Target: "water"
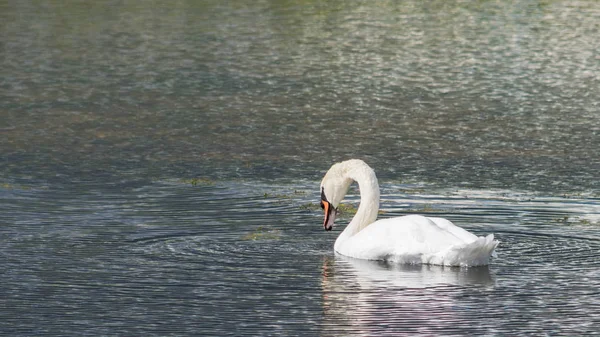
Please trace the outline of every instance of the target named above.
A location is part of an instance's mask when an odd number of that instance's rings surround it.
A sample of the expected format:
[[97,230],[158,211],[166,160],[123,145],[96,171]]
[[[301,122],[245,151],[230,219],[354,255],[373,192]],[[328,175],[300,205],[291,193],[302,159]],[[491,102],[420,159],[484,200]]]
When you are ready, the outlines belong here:
[[[596,2],[362,2],[153,2],[0,2],[0,228],[1,238],[0,334],[7,335],[442,335],[583,335],[600,332],[600,267],[599,118],[600,61],[596,39],[600,25],[600,5]],[[333,241],[352,214],[342,214],[333,233],[322,231],[318,183],[333,161],[360,157],[374,167],[381,181],[383,218],[416,213],[442,216],[479,235],[494,233],[501,243],[490,267],[461,269],[430,266],[398,266],[347,259],[332,253]],[[356,206],[358,192],[354,189],[344,202]]]

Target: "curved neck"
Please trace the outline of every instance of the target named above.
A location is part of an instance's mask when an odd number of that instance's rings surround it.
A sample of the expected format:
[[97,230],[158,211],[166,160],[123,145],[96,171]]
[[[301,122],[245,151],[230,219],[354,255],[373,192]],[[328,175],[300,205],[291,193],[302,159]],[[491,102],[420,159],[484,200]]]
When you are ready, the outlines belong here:
[[336,241],[335,245],[336,249],[340,245],[346,240],[351,237],[376,220],[378,214],[380,193],[377,178],[374,172],[370,167],[363,163],[365,165],[357,165],[352,167],[347,171],[346,176],[358,183],[361,197],[360,203],[357,212],[351,221],[345,229],[340,235]]

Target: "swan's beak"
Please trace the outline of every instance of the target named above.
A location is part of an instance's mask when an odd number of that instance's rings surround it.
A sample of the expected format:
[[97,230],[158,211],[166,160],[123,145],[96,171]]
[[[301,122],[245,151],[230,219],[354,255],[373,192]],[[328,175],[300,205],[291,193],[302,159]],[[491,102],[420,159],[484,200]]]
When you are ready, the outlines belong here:
[[325,230],[329,231],[332,230],[334,223],[335,217],[337,212],[335,208],[330,203],[326,201],[322,201],[323,208],[325,212],[325,217],[323,225]]

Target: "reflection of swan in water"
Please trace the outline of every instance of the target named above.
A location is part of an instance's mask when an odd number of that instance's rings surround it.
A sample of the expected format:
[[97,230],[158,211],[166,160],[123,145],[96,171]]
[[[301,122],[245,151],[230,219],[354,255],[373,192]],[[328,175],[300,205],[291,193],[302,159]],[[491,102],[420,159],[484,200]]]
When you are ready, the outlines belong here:
[[494,284],[487,266],[465,268],[431,265],[423,265],[395,264],[384,261],[373,261],[350,258],[342,255],[336,255],[335,259],[336,269],[338,267],[342,270],[353,275],[358,283],[369,288],[374,286],[381,287],[412,288],[410,289],[436,287],[448,285],[487,285]]
[[413,264],[431,264],[451,266],[474,266],[487,265],[498,243],[492,233],[486,237],[478,237],[442,218],[432,218],[416,215],[412,215],[375,221],[379,208],[379,186],[374,171],[363,160],[353,159],[332,165],[321,182],[321,206],[325,211],[324,229],[332,230],[338,206],[346,194],[353,181],[358,182],[361,195],[360,205],[355,216],[337,239],[334,246],[335,251],[343,255],[368,260],[382,260]]
[[[322,287],[324,322],[323,336],[355,335],[359,336],[366,335],[388,336],[409,335],[439,335],[439,332],[454,329],[453,324],[458,321],[469,321],[469,318],[462,317],[468,310],[468,304],[460,299],[461,295],[472,293],[473,287],[480,288],[494,285],[494,281],[487,266],[466,268],[425,265],[390,264],[383,261],[372,261],[349,258],[341,255],[337,255],[333,258],[326,257],[323,262]],[[454,334],[461,334],[459,330]]]

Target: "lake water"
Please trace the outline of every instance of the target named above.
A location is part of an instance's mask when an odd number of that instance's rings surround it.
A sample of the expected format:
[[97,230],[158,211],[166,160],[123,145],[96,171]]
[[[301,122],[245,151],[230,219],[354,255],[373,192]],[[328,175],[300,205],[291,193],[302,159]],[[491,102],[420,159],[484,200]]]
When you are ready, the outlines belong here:
[[[600,99],[600,1],[429,2],[314,1],[188,1],[154,2],[0,1],[0,335],[201,335],[212,336],[301,335],[305,336],[492,335],[588,335],[600,332]],[[322,176],[334,161],[361,157],[376,170],[382,190],[382,218],[417,213],[445,217],[480,236],[492,233],[501,241],[490,267],[479,268],[392,265],[344,258],[333,253],[333,241],[353,214],[343,213],[334,232],[323,231],[318,188]],[[344,203],[357,206],[358,190],[354,187]]]

